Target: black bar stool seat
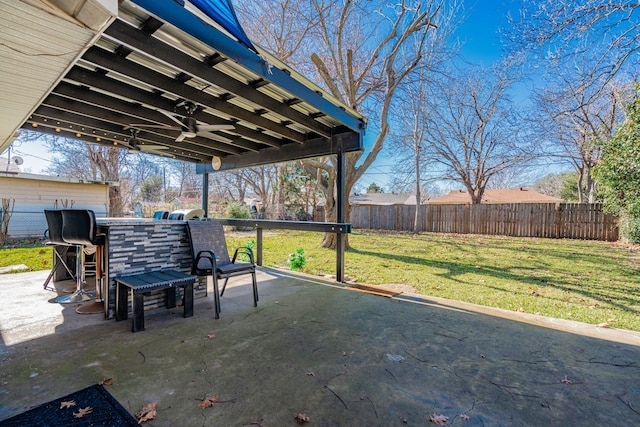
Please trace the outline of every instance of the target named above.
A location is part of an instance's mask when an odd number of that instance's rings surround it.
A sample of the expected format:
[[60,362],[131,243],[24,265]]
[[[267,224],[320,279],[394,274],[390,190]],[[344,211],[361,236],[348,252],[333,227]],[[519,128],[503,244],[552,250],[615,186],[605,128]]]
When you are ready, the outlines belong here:
[[[53,250],[54,254],[54,262],[52,269],[44,283],[43,287],[46,290],[56,291],[55,287],[49,287],[49,284],[59,265],[63,265],[67,272],[72,279],[75,280],[75,275],[71,270],[67,264],[65,258],[68,251],[73,245],[71,245],[63,240],[62,235],[62,210],[44,210],[44,212],[48,227],[45,233],[45,245],[54,246]],[[62,248],[59,253],[58,248]]]
[[[66,209],[61,211],[63,223],[62,228],[62,239],[68,244],[75,245],[77,253],[76,260],[76,291],[70,295],[61,297],[55,300],[59,303],[74,303],[91,301],[95,297],[90,293],[83,289],[85,282],[85,248],[96,249],[96,301],[102,303],[101,275],[102,248],[105,243],[105,236],[97,233],[97,226],[95,217],[95,213],[91,210],[75,209]],[[101,306],[99,311],[103,311]],[[91,310],[91,312],[100,312]]]

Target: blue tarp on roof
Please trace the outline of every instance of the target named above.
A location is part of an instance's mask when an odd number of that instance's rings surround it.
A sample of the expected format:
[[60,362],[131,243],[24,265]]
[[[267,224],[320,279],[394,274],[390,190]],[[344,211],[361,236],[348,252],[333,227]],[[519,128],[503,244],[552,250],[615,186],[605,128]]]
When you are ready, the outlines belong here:
[[242,43],[249,48],[256,51],[248,37],[240,25],[230,0],[190,0],[191,3],[221,26],[235,37]]

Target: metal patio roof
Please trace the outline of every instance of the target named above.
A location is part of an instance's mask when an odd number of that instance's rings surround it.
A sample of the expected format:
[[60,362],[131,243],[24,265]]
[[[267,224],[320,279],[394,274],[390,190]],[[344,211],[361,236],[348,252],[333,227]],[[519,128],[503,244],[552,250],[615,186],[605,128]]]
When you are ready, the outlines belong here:
[[10,143],[15,130],[22,128],[55,134],[98,144],[132,148],[195,163],[199,172],[211,172],[215,167],[222,170],[360,150],[366,122],[364,118],[259,48],[255,51],[240,42],[188,2],[169,0],[22,0],[0,0],[0,54],[7,59],[0,69],[0,142],[0,151]]

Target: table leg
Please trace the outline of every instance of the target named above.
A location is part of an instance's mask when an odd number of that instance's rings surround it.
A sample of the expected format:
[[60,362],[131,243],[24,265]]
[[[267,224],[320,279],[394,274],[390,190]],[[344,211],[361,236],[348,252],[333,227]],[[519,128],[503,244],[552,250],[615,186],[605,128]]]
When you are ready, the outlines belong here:
[[166,308],[168,309],[177,307],[176,306],[176,287],[167,287],[167,293],[166,295],[167,299]]
[[132,332],[142,331],[145,329],[144,324],[144,293],[134,293],[133,298],[133,302],[132,315],[133,319]]
[[128,316],[128,297],[129,291],[127,287],[116,281],[116,321],[127,320]]
[[183,295],[184,316],[185,318],[193,316],[193,283],[189,283],[184,286]]

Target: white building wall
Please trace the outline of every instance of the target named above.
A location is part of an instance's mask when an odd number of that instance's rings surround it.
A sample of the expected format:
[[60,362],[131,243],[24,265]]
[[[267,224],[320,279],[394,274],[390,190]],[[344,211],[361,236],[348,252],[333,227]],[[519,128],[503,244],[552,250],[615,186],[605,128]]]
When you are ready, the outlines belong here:
[[71,178],[54,177],[28,174],[0,174],[0,199],[11,199],[15,201],[8,231],[9,238],[36,237],[42,236],[47,227],[43,210],[48,209],[60,209],[65,208],[92,209],[98,217],[107,216],[109,201],[109,183],[83,181]]

